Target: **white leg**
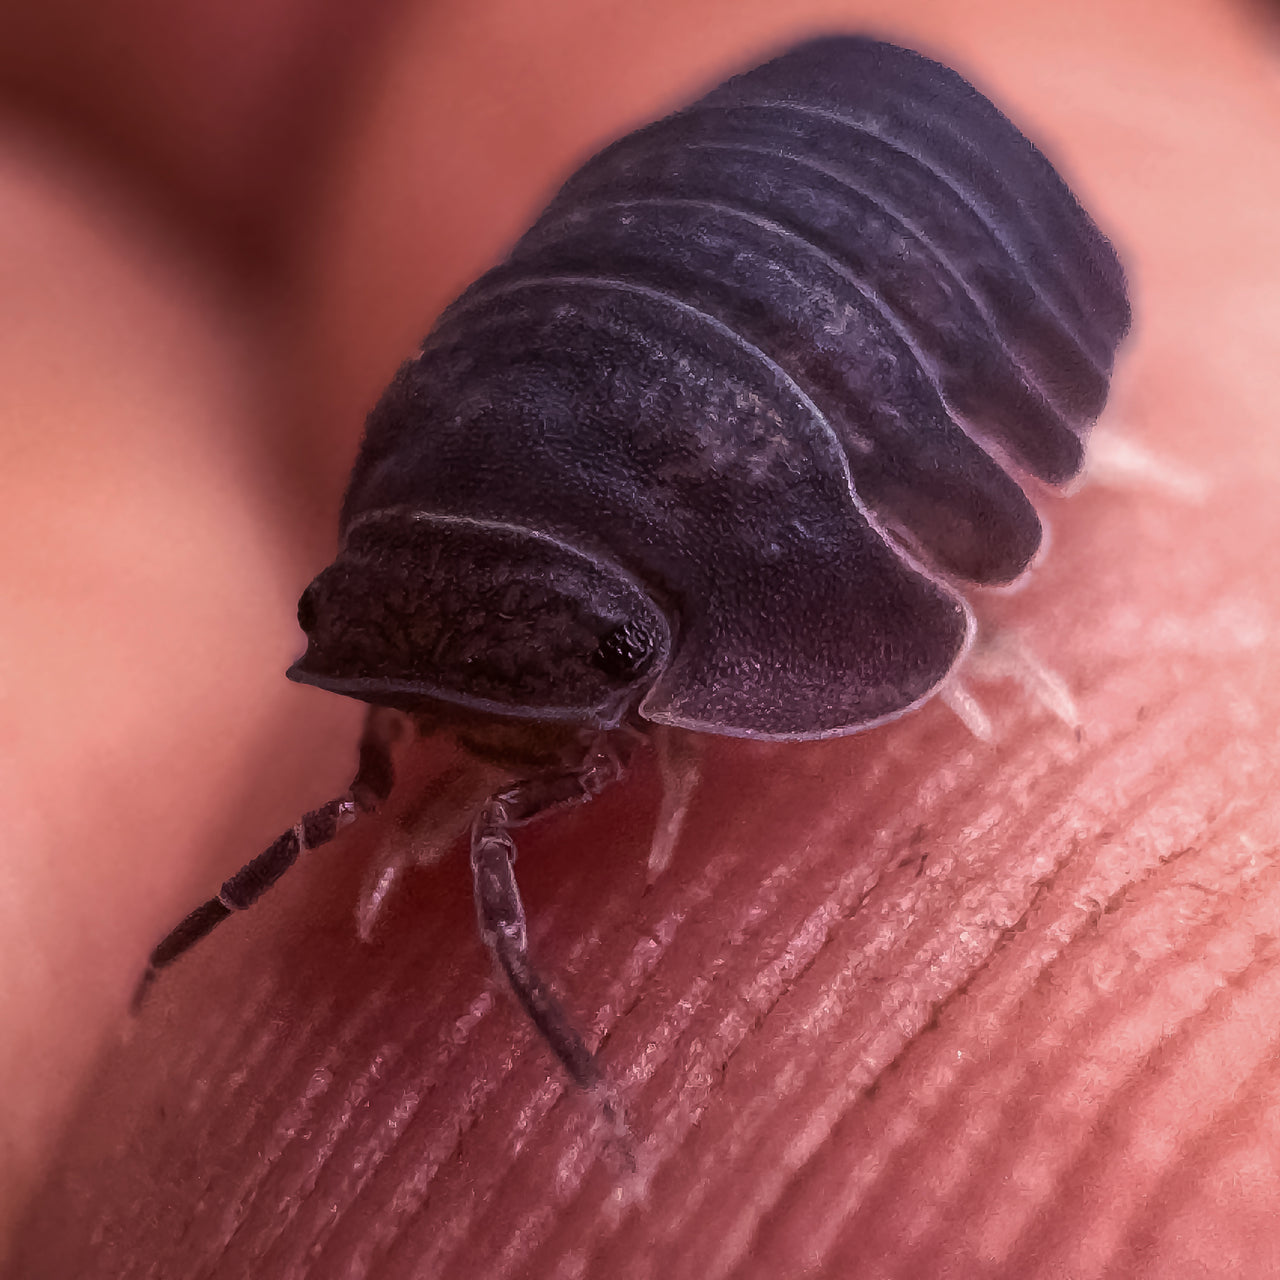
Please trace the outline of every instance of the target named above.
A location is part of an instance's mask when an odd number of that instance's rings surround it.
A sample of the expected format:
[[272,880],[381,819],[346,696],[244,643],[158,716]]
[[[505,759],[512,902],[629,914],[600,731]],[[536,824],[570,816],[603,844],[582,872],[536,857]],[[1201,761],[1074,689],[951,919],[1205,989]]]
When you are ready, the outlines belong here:
[[1077,705],[1065,680],[1031,651],[1021,639],[1011,632],[1001,632],[978,641],[971,652],[967,671],[974,679],[986,681],[1013,680],[1027,696],[1073,731],[1081,726],[1081,718]]
[[992,742],[994,734],[989,717],[965,685],[960,681],[953,678],[940,691],[939,696],[945,705],[954,713],[976,738],[983,742]]
[[1207,499],[1210,487],[1207,477],[1175,460],[1152,451],[1130,436],[1112,427],[1093,430],[1089,440],[1084,483],[1119,489],[1143,489],[1157,492],[1180,501],[1198,505]]
[[701,781],[703,744],[700,735],[656,725],[651,734],[656,750],[663,791],[648,861],[648,883],[653,884],[670,865],[694,794]]

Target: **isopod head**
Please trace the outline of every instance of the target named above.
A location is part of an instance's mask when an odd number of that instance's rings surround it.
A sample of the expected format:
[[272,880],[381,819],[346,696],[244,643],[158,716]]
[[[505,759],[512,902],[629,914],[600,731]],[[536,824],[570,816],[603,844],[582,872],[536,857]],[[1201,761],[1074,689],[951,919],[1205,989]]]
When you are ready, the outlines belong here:
[[614,727],[646,678],[665,664],[671,646],[667,621],[636,580],[616,565],[528,529],[490,521],[385,510],[363,518],[349,529],[342,553],[308,588],[299,603],[299,621],[309,639],[308,650],[289,672],[293,679],[373,703],[410,709],[429,698],[472,710]]

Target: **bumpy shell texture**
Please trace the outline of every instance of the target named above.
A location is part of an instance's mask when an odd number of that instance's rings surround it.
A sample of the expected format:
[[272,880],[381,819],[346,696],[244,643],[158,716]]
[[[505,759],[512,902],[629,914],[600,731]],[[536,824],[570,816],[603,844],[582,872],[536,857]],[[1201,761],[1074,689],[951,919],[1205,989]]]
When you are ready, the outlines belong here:
[[[575,173],[503,265],[483,277],[447,311],[372,414],[344,507],[344,529],[377,512],[402,511],[497,524],[557,541],[642,586],[670,631],[636,694],[644,718],[723,734],[805,738],[850,731],[896,714],[929,694],[963,651],[970,623],[958,587],[1012,581],[1034,557],[1042,531],[1018,474],[1060,484],[1080,470],[1084,435],[1105,401],[1114,352],[1130,321],[1124,279],[1114,252],[1042,154],[957,73],[907,50],[861,37],[811,42],[721,86],[686,110],[621,139]],[[467,701],[465,668],[423,676],[443,696]],[[511,712],[536,718],[541,703],[511,694]]]

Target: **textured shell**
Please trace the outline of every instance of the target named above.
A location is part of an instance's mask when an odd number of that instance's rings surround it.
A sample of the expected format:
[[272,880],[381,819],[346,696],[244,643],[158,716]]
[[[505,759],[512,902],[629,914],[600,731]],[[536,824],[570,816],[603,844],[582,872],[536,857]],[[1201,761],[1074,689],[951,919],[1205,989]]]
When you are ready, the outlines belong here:
[[[849,731],[899,713],[935,689],[966,646],[970,622],[958,585],[1009,582],[1026,568],[1040,543],[1040,523],[1017,475],[1060,484],[1080,470],[1084,435],[1105,401],[1114,352],[1130,321],[1124,279],[1114,252],[1041,153],[959,75],[914,53],[866,38],[833,38],[810,43],[724,84],[686,110],[621,139],[575,173],[503,265],[483,277],[447,311],[372,414],[344,507],[344,531],[409,512],[432,547],[427,578],[456,590],[456,576],[471,574],[466,661],[445,642],[459,624],[438,610],[421,642],[442,654],[439,672],[413,684],[445,699],[531,717],[568,715],[610,723],[636,703],[646,719],[727,734],[802,738]],[[651,657],[612,698],[563,669],[535,692],[503,695],[497,675],[481,690],[468,683],[486,639],[483,568],[448,541],[461,526],[527,532],[592,564],[603,602],[581,625],[601,633],[639,612]],[[304,658],[299,676],[362,696],[358,670],[309,676]]]

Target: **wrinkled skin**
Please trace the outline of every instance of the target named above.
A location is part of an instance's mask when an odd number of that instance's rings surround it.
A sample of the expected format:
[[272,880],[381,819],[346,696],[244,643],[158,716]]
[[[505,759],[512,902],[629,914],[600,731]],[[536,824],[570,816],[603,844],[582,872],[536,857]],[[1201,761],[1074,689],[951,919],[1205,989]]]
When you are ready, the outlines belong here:
[[[356,19],[342,5],[203,12],[180,38],[139,3],[113,16],[132,65],[105,55],[71,1],[11,18],[0,61],[12,115],[57,122],[35,141],[2,138],[4,504],[6,889],[0,899],[3,1132],[0,1195],[14,1276],[1173,1276],[1273,1274],[1276,1258],[1280,876],[1276,874],[1280,630],[1275,213],[1280,192],[1280,103],[1262,14],[1202,0],[1074,7],[799,4],[784,21],[763,5],[406,7]],[[363,411],[434,313],[522,227],[556,178],[596,144],[803,26],[874,27],[956,63],[1049,149],[1127,260],[1137,319],[1106,421],[1199,483],[1096,484],[1045,502],[1053,543],[1025,590],[977,600],[983,622],[1011,629],[1068,681],[1082,714],[1076,734],[1010,685],[974,686],[995,724],[992,744],[971,737],[940,702],[862,737],[798,747],[714,742],[672,868],[646,893],[644,862],[658,794],[651,761],[589,808],[556,816],[524,835],[520,867],[536,954],[593,1040],[628,1114],[638,1168],[627,1174],[590,1098],[570,1090],[494,977],[476,937],[463,856],[410,876],[370,947],[355,939],[352,908],[378,833],[336,841],[172,971],[131,1028],[124,1007],[151,943],[228,872],[349,777],[359,708],[286,683],[294,597],[331,550],[331,524]]]

